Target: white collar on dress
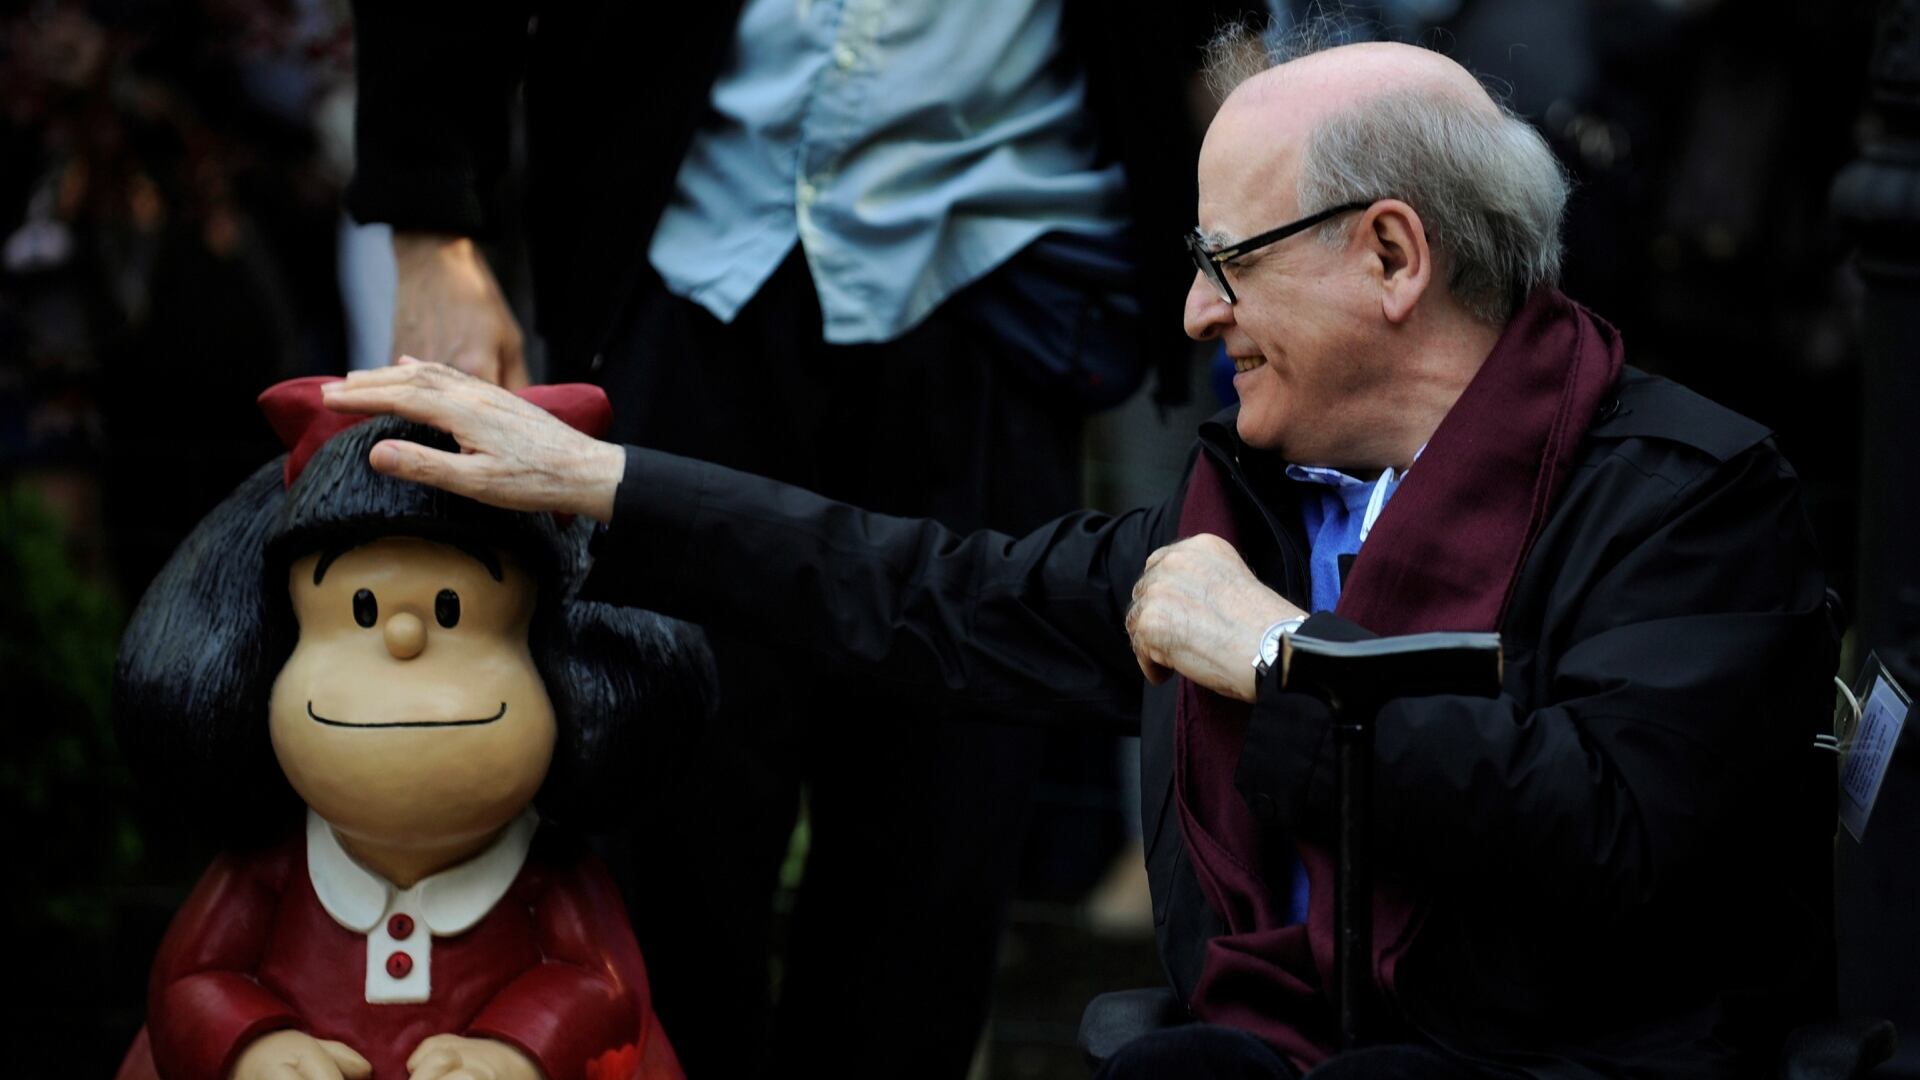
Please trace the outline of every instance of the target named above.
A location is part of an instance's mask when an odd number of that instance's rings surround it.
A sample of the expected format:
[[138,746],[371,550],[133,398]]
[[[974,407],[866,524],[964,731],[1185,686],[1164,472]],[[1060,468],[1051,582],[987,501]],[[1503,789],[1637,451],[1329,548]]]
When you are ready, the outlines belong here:
[[538,823],[538,814],[530,806],[486,849],[463,863],[418,881],[411,889],[402,890],[357,862],[344,850],[330,825],[310,808],[307,820],[307,867],[315,892],[325,910],[339,925],[363,934],[372,930],[386,915],[396,896],[408,896],[427,928],[436,936],[452,936],[466,931],[488,914],[512,885],[523,866]]

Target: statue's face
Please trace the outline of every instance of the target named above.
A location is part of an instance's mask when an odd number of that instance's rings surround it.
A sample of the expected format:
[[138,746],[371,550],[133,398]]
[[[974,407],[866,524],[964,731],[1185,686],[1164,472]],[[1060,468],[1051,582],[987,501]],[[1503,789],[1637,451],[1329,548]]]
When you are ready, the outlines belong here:
[[271,740],[282,769],[298,794],[342,835],[394,847],[435,848],[483,839],[510,821],[531,801],[547,772],[555,737],[554,711],[528,648],[536,587],[516,562],[503,558],[494,570],[462,548],[410,537],[386,537],[346,551],[322,568],[320,553],[298,559],[289,570],[289,587],[299,630],[297,643],[274,685],[270,706]]

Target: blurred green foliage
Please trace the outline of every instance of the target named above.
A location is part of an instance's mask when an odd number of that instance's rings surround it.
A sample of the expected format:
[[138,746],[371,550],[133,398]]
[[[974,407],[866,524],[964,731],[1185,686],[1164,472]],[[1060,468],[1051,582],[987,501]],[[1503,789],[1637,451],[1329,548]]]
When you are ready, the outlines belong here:
[[6,749],[0,757],[0,814],[23,841],[10,846],[10,875],[18,887],[6,889],[9,925],[18,931],[39,927],[96,934],[107,932],[112,909],[107,883],[126,881],[143,854],[130,776],[116,748],[109,718],[109,702],[118,636],[125,620],[123,608],[106,585],[86,579],[74,569],[62,526],[28,486],[16,483],[0,491],[0,678]]

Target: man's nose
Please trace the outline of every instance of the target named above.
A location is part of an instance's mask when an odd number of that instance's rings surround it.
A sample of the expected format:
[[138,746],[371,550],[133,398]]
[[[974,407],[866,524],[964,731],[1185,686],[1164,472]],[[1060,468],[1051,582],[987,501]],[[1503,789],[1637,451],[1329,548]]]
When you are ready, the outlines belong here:
[[388,617],[384,627],[384,639],[391,655],[400,660],[409,660],[419,655],[424,650],[426,631],[423,621],[416,615],[406,612],[401,612]]
[[1184,314],[1184,328],[1187,335],[1195,340],[1204,341],[1216,339],[1233,320],[1233,306],[1227,303],[1218,290],[1205,275],[1196,270],[1186,298]]

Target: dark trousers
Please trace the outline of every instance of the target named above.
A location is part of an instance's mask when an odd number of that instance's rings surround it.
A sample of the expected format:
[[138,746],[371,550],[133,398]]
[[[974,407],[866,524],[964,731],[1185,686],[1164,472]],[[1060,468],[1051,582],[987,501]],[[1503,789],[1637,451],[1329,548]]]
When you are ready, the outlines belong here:
[[[692,1075],[963,1076],[985,1018],[995,954],[1027,818],[1040,745],[1037,733],[954,716],[936,698],[908,696],[821,665],[775,628],[758,640],[712,632],[721,689],[720,715],[636,789],[629,843],[611,845],[608,859],[626,892],[664,1026]],[[993,336],[951,303],[901,339],[880,345],[823,345],[817,297],[796,252],[730,325],[649,281],[598,373],[615,407],[615,439],[686,454],[785,481],[873,510],[937,519],[955,529],[1027,530],[1079,505],[1079,415],[1002,361]],[[808,800],[811,848],[783,956],[771,968],[779,1009],[769,1011],[770,906],[801,789]]]
[[[1207,1024],[1189,1024],[1152,1033],[1127,1044],[1097,1073],[1097,1080],[1160,1080],[1171,1076],[1193,1080],[1301,1080],[1302,1076],[1279,1053],[1255,1036],[1239,1029]],[[1425,1045],[1376,1046],[1341,1054],[1305,1074],[1305,1080],[1482,1080],[1492,1075]]]

